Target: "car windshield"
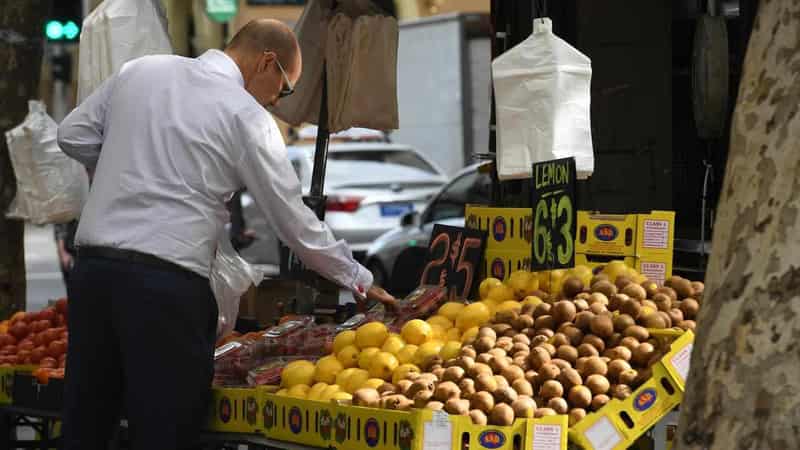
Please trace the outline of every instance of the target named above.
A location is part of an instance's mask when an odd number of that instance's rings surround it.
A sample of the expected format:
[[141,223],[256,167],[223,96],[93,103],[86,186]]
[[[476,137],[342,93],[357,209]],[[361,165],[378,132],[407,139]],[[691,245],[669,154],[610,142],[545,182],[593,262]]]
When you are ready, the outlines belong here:
[[491,179],[489,174],[479,173],[477,170],[463,175],[448,185],[438,198],[431,205],[427,216],[425,222],[435,222],[453,218],[464,217],[466,204],[488,204],[490,200]]
[[329,153],[329,159],[334,160],[359,161],[365,161],[382,162],[411,167],[433,174],[438,174],[438,171],[426,161],[416,152],[412,150],[337,150]]

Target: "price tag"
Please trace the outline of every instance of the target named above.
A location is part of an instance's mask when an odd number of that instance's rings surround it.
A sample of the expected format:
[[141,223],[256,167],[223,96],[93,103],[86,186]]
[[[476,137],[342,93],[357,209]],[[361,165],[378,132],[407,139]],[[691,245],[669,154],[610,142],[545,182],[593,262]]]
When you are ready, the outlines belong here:
[[533,164],[533,188],[532,197],[533,217],[532,262],[530,270],[534,271],[573,267],[574,265],[576,224],[577,220],[576,199],[576,170],[574,158],[565,158]]
[[485,231],[436,224],[433,229],[429,243],[426,263],[419,284],[436,285],[447,288],[449,297],[468,299],[476,287],[479,268],[484,253],[487,235]]

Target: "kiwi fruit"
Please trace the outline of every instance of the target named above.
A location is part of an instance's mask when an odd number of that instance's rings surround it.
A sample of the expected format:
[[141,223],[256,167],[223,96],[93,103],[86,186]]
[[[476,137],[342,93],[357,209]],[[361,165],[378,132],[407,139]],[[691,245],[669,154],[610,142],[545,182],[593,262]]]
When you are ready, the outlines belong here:
[[557,352],[557,357],[566,361],[571,364],[575,363],[578,357],[578,350],[574,347],[570,345],[563,345],[558,347]]
[[673,325],[676,325],[685,319],[682,311],[680,309],[674,308],[667,311],[667,312]]
[[570,326],[564,328],[562,332],[569,339],[569,343],[573,346],[578,346],[582,341],[584,337],[584,333],[578,328],[573,326],[570,323]]
[[521,314],[511,323],[512,327],[518,331],[522,330],[526,328],[530,328],[534,326],[535,320],[532,315],[526,314]]
[[686,320],[694,320],[696,317],[699,310],[699,303],[695,299],[691,298],[687,298],[681,301],[680,308]]
[[563,370],[562,370],[558,378],[561,383],[566,389],[570,389],[574,386],[583,384],[583,380],[578,371],[572,368],[568,368]]
[[573,302],[577,300],[588,300],[588,299],[590,296],[590,292],[586,292],[586,290],[584,289],[585,290],[578,294],[573,298]]
[[608,368],[607,375],[611,380],[619,380],[619,376],[623,371],[631,369],[631,367],[627,360],[623,359],[614,359],[607,364]]
[[585,364],[584,370],[582,374],[584,377],[588,377],[592,375],[597,374],[605,376],[608,370],[607,365],[605,361],[599,357],[593,356],[588,359]]
[[440,366],[438,366],[431,369],[431,373],[435,375],[438,379],[441,379],[446,369]]
[[564,296],[571,299],[583,291],[584,287],[583,283],[578,277],[572,276],[568,276],[563,282],[562,288],[562,292]]
[[554,335],[550,342],[551,344],[557,348],[564,345],[570,345],[571,343],[570,339],[564,334],[559,332]]
[[531,338],[531,346],[530,344],[531,349],[539,346],[547,342],[549,338],[547,336],[541,335],[535,335],[535,336]]
[[615,280],[615,286],[616,286],[618,290],[622,291],[625,287],[634,282],[627,276],[623,275],[619,275]]
[[534,389],[534,391],[537,386],[537,385],[539,377],[537,372],[533,370],[528,370],[525,374],[525,380],[529,382]]
[[598,411],[610,401],[610,399],[607,395],[603,394],[599,394],[594,396],[591,402],[591,409],[594,411]]
[[540,418],[548,416],[554,416],[559,415],[551,408],[539,408],[535,411],[534,416],[534,418]]
[[421,408],[428,404],[431,401],[435,401],[433,391],[423,390],[416,393],[412,399],[416,408]]
[[512,360],[512,364],[522,369],[523,372],[531,369],[530,364],[528,359],[529,353],[517,353]]
[[611,317],[604,315],[597,315],[593,317],[590,323],[590,329],[593,334],[603,338],[609,337],[613,334],[614,330],[612,319]]
[[552,363],[546,363],[539,368],[537,372],[538,374],[538,379],[542,381],[553,380],[557,379],[560,374],[561,370],[558,366]]
[[[538,319],[540,317],[545,315],[549,315],[550,311],[552,307],[549,303],[541,303],[535,308],[532,315],[534,319]],[[541,327],[537,327],[535,328],[539,328]]]
[[609,350],[605,355],[612,360],[621,360],[627,362],[632,358],[632,350],[625,346],[620,345]]
[[523,335],[517,335],[520,336],[524,336],[528,343],[522,342],[515,342],[512,347],[509,353],[515,356],[521,353],[530,354],[530,340],[527,336]]
[[593,395],[605,394],[609,391],[610,387],[610,382],[604,375],[594,374],[587,377],[584,384],[589,388]]
[[578,346],[577,351],[579,357],[584,357],[599,356],[600,352],[592,344],[585,343]]
[[514,418],[514,412],[510,405],[503,403],[501,403],[496,405],[491,411],[488,418],[488,423],[492,425],[499,426],[509,426],[513,424]]
[[672,309],[672,299],[667,295],[663,293],[657,293],[652,297],[652,301],[660,311],[664,311],[666,312]]
[[635,320],[630,315],[622,313],[614,317],[613,320],[614,330],[617,332],[621,332],[628,327],[636,324]]
[[[608,281],[609,279],[608,275],[604,273],[595,273],[592,278],[590,284],[593,287],[597,282],[602,281]],[[599,271],[598,270],[598,268],[595,268],[595,271]],[[602,268],[599,269],[600,270],[602,270]]]
[[479,375],[475,380],[475,388],[477,392],[484,391],[491,393],[493,393],[498,389],[498,385],[497,381],[493,375],[484,373]]
[[478,425],[484,426],[488,424],[488,419],[485,413],[480,410],[474,409],[469,412],[469,416],[473,424]]
[[512,310],[504,310],[502,311],[498,311],[495,315],[494,319],[494,323],[501,323],[511,325],[512,323],[519,315],[516,311]]
[[494,395],[496,402],[501,403],[512,404],[518,397],[518,393],[514,389],[509,386],[502,388],[497,390]]
[[555,397],[549,399],[547,403],[547,407],[553,409],[558,414],[567,414],[569,407],[566,400],[561,397]]
[[528,397],[520,397],[511,404],[511,406],[513,411],[516,418],[533,418],[537,407],[536,402],[532,398]]
[[589,407],[593,398],[591,390],[587,387],[582,385],[576,385],[571,388],[568,393],[567,398],[570,405],[576,408],[582,408],[584,409]]
[[539,396],[547,400],[557,397],[562,397],[564,393],[563,386],[556,380],[552,379],[544,382],[541,387],[539,392]]
[[646,341],[649,337],[649,333],[647,329],[641,326],[635,325],[626,328],[623,332],[624,337],[631,337],[636,338],[640,342]]
[[551,358],[555,356],[557,350],[555,346],[550,343],[545,343],[540,345],[540,347],[544,349],[550,354]]
[[625,314],[636,319],[640,316],[642,307],[640,301],[632,298],[622,301],[619,306],[619,311],[623,314]]
[[585,332],[588,332],[590,328],[590,324],[592,319],[595,315],[592,311],[582,311],[577,313],[575,318],[574,325],[578,328]]
[[535,325],[534,323],[535,328],[540,329],[544,328],[549,329],[553,329],[556,327],[556,323],[554,317],[548,314],[549,315],[542,315],[535,319]]
[[556,333],[551,329],[547,328],[537,328],[536,331],[536,335],[539,336],[543,336],[549,339],[550,338]]
[[583,373],[585,369],[586,362],[588,361],[590,357],[579,357],[574,367],[579,373]]
[[471,368],[467,370],[467,372],[470,378],[477,379],[480,375],[485,374],[490,375],[494,374],[490,366],[484,363],[476,362]]
[[497,383],[498,389],[504,389],[510,387],[510,383],[501,375],[494,375],[494,377]]
[[648,342],[644,342],[639,345],[632,353],[632,360],[631,360],[634,365],[642,366],[642,367],[646,366],[655,351],[654,346]]
[[640,323],[646,328],[657,329],[661,329],[668,328],[668,324],[664,317],[658,312],[654,312],[642,318]]
[[513,328],[511,325],[503,323],[496,323],[491,326],[491,328],[495,333],[496,337],[500,337],[503,336],[505,332]]
[[568,427],[572,427],[586,417],[587,413],[585,409],[581,408],[574,408],[569,411],[568,416],[569,416]]
[[694,293],[692,286],[690,281],[686,279],[681,277],[675,276],[671,277],[672,283],[668,286],[674,289],[679,299],[683,299],[691,297]]
[[577,311],[580,312],[585,311],[589,309],[589,305],[587,301],[583,299],[577,299],[573,302],[575,306]]
[[554,319],[557,324],[568,322],[572,322],[577,314],[576,308],[573,302],[566,300],[562,300],[554,304],[551,312]]
[[479,391],[472,395],[470,399],[470,408],[480,410],[487,413],[491,411],[494,407],[495,403],[493,395],[491,393],[484,391]]
[[443,375],[442,380],[446,382],[448,381],[450,382],[459,383],[464,376],[466,371],[462,367],[456,366],[452,366],[445,370]]
[[504,357],[500,358],[498,357],[494,357],[490,360],[489,364],[494,374],[499,374],[501,373],[512,364]]
[[673,302],[673,303],[679,300],[677,294],[675,290],[668,286],[662,286],[657,289],[657,293],[663,293],[670,297]]
[[493,359],[493,355],[492,355],[488,353],[482,353],[478,355],[476,359],[476,363],[479,363],[488,365],[491,361]]
[[556,365],[559,369],[559,370],[563,370],[567,368],[571,368],[573,366],[567,361],[559,358],[555,358],[551,360],[550,364]]
[[696,328],[696,322],[693,320],[683,320],[677,324],[678,327],[684,330],[690,330],[694,331]]
[[512,339],[512,343],[515,344],[523,344],[528,347],[531,343],[531,341],[530,337],[525,334],[521,332],[518,332]]
[[605,341],[598,336],[592,334],[588,334],[583,337],[581,344],[589,344],[600,352],[604,351],[606,347]]
[[626,369],[619,373],[618,380],[619,384],[626,385],[631,385],[637,380],[638,376],[638,372],[634,369]]
[[622,384],[618,384],[611,387],[611,395],[612,397],[620,400],[624,400],[632,394],[632,389],[628,385]]
[[649,313],[653,312],[658,311],[658,307],[657,306],[652,300],[646,299],[640,301],[642,306],[642,313],[639,315],[642,316],[646,315]]
[[460,381],[458,386],[461,392],[461,397],[463,398],[470,399],[472,395],[476,393],[475,382],[472,378],[464,378]]
[[614,284],[607,280],[599,280],[592,283],[591,290],[593,292],[598,292],[603,294],[609,299],[618,292],[618,288]]
[[484,337],[488,337],[492,339],[492,340],[496,340],[498,336],[496,332],[493,328],[484,326],[479,329],[478,336],[480,338]]
[[632,336],[625,336],[621,341],[619,346],[620,346],[624,347],[628,349],[632,352],[640,343],[640,342],[636,337]]
[[444,409],[444,404],[440,402],[436,401],[431,401],[424,405],[425,410],[426,409],[433,410],[435,411],[439,411]]
[[647,298],[652,298],[657,292],[658,287],[659,287],[657,283],[654,282],[649,280],[645,280],[639,285],[644,288],[647,296]]
[[647,298],[647,293],[645,289],[641,286],[634,283],[630,283],[622,289],[622,293],[627,295],[632,298],[640,300],[643,300]]
[[693,297],[694,297],[698,299],[702,299],[704,291],[704,283],[699,281],[694,281],[690,283],[694,293]]
[[450,414],[457,415],[468,415],[470,410],[469,407],[469,401],[464,399],[452,398],[445,403],[445,411]]
[[510,365],[500,373],[509,383],[513,383],[516,379],[524,379],[524,370],[516,365]]
[[494,348],[497,340],[491,338],[487,336],[488,337],[482,337],[476,340],[474,346],[477,352],[483,354],[481,353],[486,353],[490,350]]
[[542,347],[536,347],[531,350],[529,357],[530,366],[535,370],[537,370],[552,359],[548,350]]
[[593,314],[598,315],[608,313],[608,309],[606,306],[599,303],[595,303],[591,305],[590,304],[589,312],[590,310]]
[[624,336],[620,333],[614,332],[616,333],[613,333],[611,337],[610,337],[605,340],[607,348],[611,347],[615,347],[619,345]]
[[603,304],[604,306],[608,306],[610,302],[608,296],[607,296],[601,292],[595,292],[590,294],[586,302],[590,305],[597,303]]
[[533,396],[534,394],[533,388],[532,384],[524,378],[513,380],[511,388],[515,390],[519,396]]
[[608,308],[615,311],[619,310],[622,303],[630,299],[629,295],[621,294],[616,294],[610,297]]

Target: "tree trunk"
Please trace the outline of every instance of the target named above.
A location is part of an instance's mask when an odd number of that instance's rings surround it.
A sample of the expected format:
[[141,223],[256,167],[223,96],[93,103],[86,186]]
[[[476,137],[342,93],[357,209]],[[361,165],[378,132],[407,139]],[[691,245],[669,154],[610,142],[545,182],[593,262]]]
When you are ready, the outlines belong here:
[[5,132],[22,122],[27,113],[27,100],[37,97],[44,38],[44,21],[51,9],[51,0],[4,0],[0,9],[0,80],[0,319],[7,318],[13,311],[25,310],[25,297],[24,222],[5,219],[5,213],[16,192],[16,181],[9,157],[5,139]]
[[677,450],[694,449],[774,449],[779,450],[800,449],[800,221],[798,217],[800,210],[800,115],[800,0],[762,0],[749,43],[730,139],[731,146],[716,224],[703,304],[698,323],[698,331],[679,428]]

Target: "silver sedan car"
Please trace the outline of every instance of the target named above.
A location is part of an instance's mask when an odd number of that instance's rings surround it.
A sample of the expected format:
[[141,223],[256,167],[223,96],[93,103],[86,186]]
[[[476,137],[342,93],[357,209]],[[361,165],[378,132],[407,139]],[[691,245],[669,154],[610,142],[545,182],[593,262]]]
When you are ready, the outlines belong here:
[[465,222],[465,208],[467,204],[489,204],[490,200],[491,178],[489,173],[479,172],[478,167],[482,164],[474,164],[462,170],[449,183],[445,185],[427,205],[421,213],[415,211],[403,216],[401,225],[379,237],[368,249],[364,265],[373,273],[376,283],[383,286],[389,286],[389,279],[393,272],[397,258],[408,247],[427,247],[434,225],[439,224],[463,227]]
[[[325,220],[336,238],[346,240],[357,258],[362,258],[369,247],[377,237],[399,225],[401,217],[410,212],[420,211],[447,180],[438,167],[412,147],[402,145],[382,143],[331,143],[329,150],[329,156],[326,169],[325,188],[327,199]],[[240,250],[241,255],[251,263],[266,264],[279,264],[277,239],[250,196],[245,192],[242,196],[243,215],[248,228],[254,230],[256,240],[247,248]],[[305,193],[309,192],[313,167],[314,145],[287,147],[288,154]]]

